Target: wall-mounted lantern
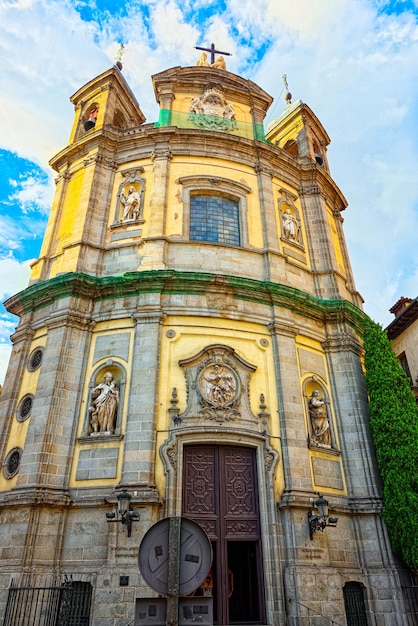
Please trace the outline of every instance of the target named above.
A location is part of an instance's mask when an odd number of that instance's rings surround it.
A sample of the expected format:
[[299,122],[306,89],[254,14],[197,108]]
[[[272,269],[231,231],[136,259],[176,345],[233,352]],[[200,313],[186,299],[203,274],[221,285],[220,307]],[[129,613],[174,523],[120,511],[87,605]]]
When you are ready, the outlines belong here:
[[318,499],[315,503],[318,513],[319,514],[315,514],[311,511],[308,512],[308,520],[310,536],[311,541],[315,532],[320,530],[322,532],[327,526],[332,527],[336,527],[338,521],[338,517],[329,517],[328,512],[328,501],[320,494]]
[[120,522],[124,527],[126,525],[128,537],[131,537],[132,526],[132,522],[139,521],[140,517],[139,512],[132,509],[130,505],[131,495],[124,489],[117,495],[118,507],[117,512],[113,510],[107,513],[106,512],[107,522]]

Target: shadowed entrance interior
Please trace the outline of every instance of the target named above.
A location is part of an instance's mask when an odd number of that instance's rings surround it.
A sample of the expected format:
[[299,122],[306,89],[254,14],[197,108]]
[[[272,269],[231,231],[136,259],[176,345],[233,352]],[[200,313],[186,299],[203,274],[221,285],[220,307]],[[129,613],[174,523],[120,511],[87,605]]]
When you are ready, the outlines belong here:
[[213,595],[214,623],[221,625],[231,624],[260,623],[265,622],[263,577],[257,479],[254,449],[242,447],[200,445],[184,447],[183,502],[183,515],[199,523],[212,541],[213,553],[212,571],[205,584],[194,595]]

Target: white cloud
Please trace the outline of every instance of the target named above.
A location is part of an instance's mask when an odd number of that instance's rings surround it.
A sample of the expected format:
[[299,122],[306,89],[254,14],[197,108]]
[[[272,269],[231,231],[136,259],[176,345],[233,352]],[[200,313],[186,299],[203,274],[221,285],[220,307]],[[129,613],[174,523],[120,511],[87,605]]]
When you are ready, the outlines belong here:
[[[30,273],[30,261],[20,262],[10,255],[9,257],[0,259],[0,301],[4,300],[13,294],[24,289],[28,284]],[[18,322],[18,318],[13,315],[6,313],[0,313],[0,384],[2,384],[6,373],[11,352],[10,335],[13,333]]]
[[[0,342],[0,385],[2,385],[6,375],[12,347],[10,343]],[[0,334],[1,332],[1,324],[0,326]]]
[[9,257],[0,258],[0,300],[4,300],[11,295],[25,289],[28,285],[30,274],[30,266],[31,260],[20,262],[11,255],[7,256]]
[[1,147],[14,151],[45,166],[51,156],[65,145],[70,132],[73,113],[71,104],[67,101],[72,93],[91,76],[107,68],[110,63],[95,42],[96,29],[93,24],[83,22],[70,3],[59,1],[38,0],[34,2],[6,4],[0,2],[0,56],[3,60],[0,76],[0,135]]
[[27,213],[35,210],[45,214],[49,214],[49,210],[53,196],[53,189],[52,184],[48,181],[40,180],[30,174],[28,177],[22,180],[10,180],[9,184],[17,190],[9,196],[9,200],[18,202],[23,212]]

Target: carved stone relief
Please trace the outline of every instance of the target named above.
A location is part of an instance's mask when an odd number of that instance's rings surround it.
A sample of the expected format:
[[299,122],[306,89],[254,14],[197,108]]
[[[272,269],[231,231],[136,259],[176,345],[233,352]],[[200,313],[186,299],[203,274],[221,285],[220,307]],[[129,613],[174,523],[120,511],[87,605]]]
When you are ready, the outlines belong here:
[[208,307],[221,310],[232,309],[238,308],[234,298],[233,290],[228,281],[228,280],[220,276],[216,276],[211,281],[206,291],[206,296]]
[[251,411],[249,399],[249,385],[250,377],[256,368],[239,357],[232,348],[221,345],[212,345],[188,360],[180,361],[180,365],[185,371],[187,391],[187,407],[184,413],[178,416],[180,424],[183,420],[196,420],[199,424],[203,421],[225,423],[250,421],[254,429],[254,421],[260,421]]
[[191,99],[189,119],[196,127],[207,130],[228,131],[237,129],[236,115],[232,104],[226,101],[223,91],[220,87],[210,87],[204,91],[202,95]]

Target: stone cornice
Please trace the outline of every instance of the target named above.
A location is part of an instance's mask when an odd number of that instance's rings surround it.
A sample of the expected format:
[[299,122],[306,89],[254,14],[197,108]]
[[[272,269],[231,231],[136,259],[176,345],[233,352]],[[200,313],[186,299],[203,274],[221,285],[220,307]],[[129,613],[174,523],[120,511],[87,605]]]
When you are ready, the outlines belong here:
[[104,164],[108,167],[116,168],[116,162],[125,169],[134,160],[149,159],[158,142],[159,150],[169,150],[172,159],[181,156],[205,158],[224,158],[254,168],[254,163],[263,160],[261,165],[263,171],[298,190],[301,196],[321,193],[333,210],[341,211],[346,208],[347,202],[341,191],[327,172],[320,166],[309,160],[301,163],[280,148],[270,143],[250,139],[221,132],[179,128],[175,126],[157,127],[149,124],[127,130],[122,130],[107,124],[100,129],[87,134],[64,149],[51,159],[50,164],[56,171],[66,168],[75,160],[80,159],[86,160],[90,154],[99,152]]
[[[147,293],[205,295],[209,286],[215,277],[214,273],[184,272],[172,270],[153,270],[140,272],[129,272],[119,276],[103,277],[96,277],[80,273],[67,273],[48,280],[31,285],[25,290],[8,299],[5,304],[8,311],[18,316],[47,307],[55,301],[63,298],[74,297],[96,302],[108,299],[122,298]],[[365,314],[353,304],[345,300],[324,300],[289,286],[273,282],[261,281],[233,276],[225,276],[230,290],[231,296],[238,300],[256,303],[271,307],[283,307],[297,314],[323,323],[345,322],[361,335]]]

